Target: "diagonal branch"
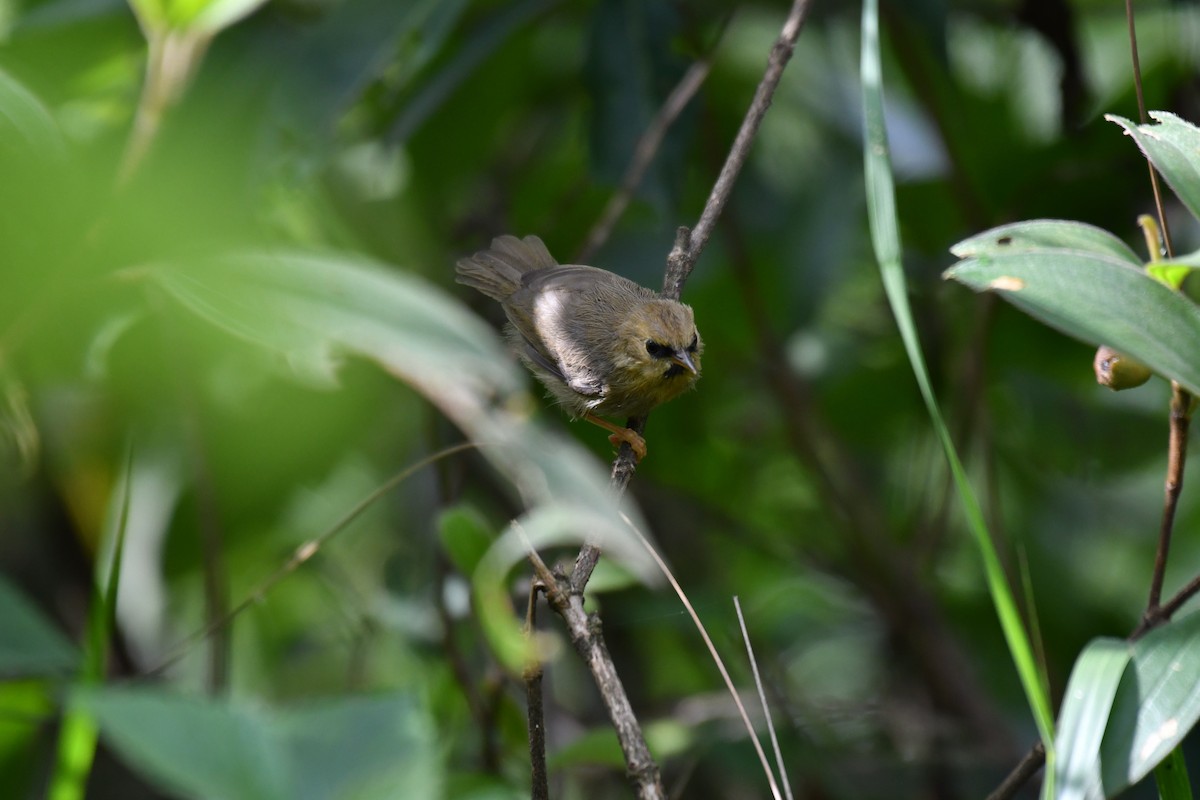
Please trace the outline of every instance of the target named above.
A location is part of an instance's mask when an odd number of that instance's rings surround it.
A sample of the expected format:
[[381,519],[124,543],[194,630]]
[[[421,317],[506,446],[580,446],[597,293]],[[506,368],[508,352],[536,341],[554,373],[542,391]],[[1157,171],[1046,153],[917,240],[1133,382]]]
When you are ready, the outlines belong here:
[[[587,542],[581,549],[570,577],[550,572],[536,552],[531,550],[529,556],[538,579],[543,582],[548,604],[566,623],[572,642],[592,674],[610,716],[626,761],[627,773],[639,800],[666,798],[657,764],[652,756],[603,637],[598,615],[588,615],[583,606],[583,591],[602,553],[598,545]],[[768,60],[767,68],[694,231],[684,227],[678,229],[675,245],[668,258],[662,296],[678,300],[687,279],[729,197],[791,54],[808,12],[810,0],[795,0]],[[610,484],[616,494],[622,493],[636,470],[636,460],[628,444],[623,444],[614,463]],[[627,426],[641,434],[645,425],[645,417],[629,419]],[[679,100],[689,85],[686,81],[671,96]]]

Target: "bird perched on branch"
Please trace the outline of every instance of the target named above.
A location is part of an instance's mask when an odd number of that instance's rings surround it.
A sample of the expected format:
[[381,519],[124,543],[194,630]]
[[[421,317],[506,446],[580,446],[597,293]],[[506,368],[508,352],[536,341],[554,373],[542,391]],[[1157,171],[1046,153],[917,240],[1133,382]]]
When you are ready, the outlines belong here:
[[599,416],[639,417],[692,387],[699,376],[702,345],[690,306],[670,300],[623,277],[591,266],[557,264],[540,238],[531,235],[521,239],[508,235],[495,238],[489,248],[457,262],[457,280],[500,302],[508,318],[507,337],[518,356],[573,418],[583,418],[612,432],[611,443],[628,442],[639,460],[647,454],[644,438]]

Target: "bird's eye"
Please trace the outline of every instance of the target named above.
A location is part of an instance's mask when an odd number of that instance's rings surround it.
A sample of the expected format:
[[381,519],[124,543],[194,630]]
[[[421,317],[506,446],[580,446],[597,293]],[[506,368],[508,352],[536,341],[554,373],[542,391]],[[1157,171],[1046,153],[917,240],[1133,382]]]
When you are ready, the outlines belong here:
[[666,358],[670,356],[671,352],[670,348],[653,340],[647,340],[645,347],[648,354],[655,358]]
[[697,351],[698,347],[698,332],[694,333],[693,337],[690,343],[687,348],[687,351],[693,353]]

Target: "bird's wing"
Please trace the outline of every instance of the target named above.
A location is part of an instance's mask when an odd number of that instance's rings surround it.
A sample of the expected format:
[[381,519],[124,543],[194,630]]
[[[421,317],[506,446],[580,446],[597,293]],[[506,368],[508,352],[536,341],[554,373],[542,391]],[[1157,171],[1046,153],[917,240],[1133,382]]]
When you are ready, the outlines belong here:
[[598,285],[605,284],[613,288],[614,280],[622,293],[646,292],[633,282],[596,268],[578,265],[561,265],[527,272],[522,277],[522,285],[509,299],[506,309],[510,321],[522,340],[529,359],[581,395],[600,398],[606,390],[605,378],[608,371],[583,339],[585,327],[594,320],[595,290]]

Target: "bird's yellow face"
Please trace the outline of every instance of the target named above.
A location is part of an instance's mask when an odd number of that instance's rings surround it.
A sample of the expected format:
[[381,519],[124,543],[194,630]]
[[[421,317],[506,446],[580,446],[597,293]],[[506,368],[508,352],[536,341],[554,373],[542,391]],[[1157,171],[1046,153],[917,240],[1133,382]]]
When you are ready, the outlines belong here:
[[700,374],[703,345],[695,325],[692,309],[686,305],[666,300],[656,300],[636,307],[618,329],[618,350],[610,390],[628,399],[626,404],[637,406],[640,414],[692,387]]

